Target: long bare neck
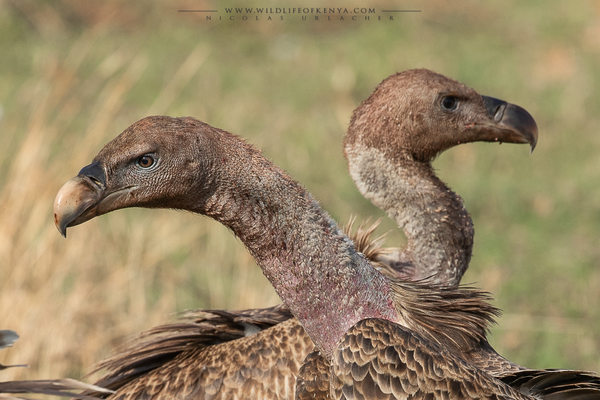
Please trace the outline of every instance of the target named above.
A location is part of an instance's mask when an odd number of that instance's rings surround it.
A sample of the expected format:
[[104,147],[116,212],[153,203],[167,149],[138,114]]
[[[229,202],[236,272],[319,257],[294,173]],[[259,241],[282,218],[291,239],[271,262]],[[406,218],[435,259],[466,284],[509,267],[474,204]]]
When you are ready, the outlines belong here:
[[[249,146],[242,146],[235,149],[227,149],[228,154],[215,154],[215,164],[222,164],[213,179],[209,179],[212,187],[203,190],[212,194],[203,200],[201,205],[191,210],[209,216],[229,227],[242,241],[249,250],[282,299],[300,321],[318,348],[328,356],[344,333],[357,322],[365,318],[381,318],[397,320],[389,282],[386,278],[368,264],[364,257],[355,251],[352,243],[338,228],[335,223],[319,206],[309,193],[282,171]],[[224,166],[222,160],[227,160]]]
[[457,285],[468,266],[471,257],[474,233],[472,221],[459,196],[448,188],[435,174],[430,164],[416,161],[409,154],[401,155],[392,160],[379,150],[367,147],[347,151],[350,173],[361,193],[378,207],[386,211],[404,230],[408,243],[399,258],[399,264],[406,263],[412,272],[411,280],[432,277],[435,283],[451,286]]

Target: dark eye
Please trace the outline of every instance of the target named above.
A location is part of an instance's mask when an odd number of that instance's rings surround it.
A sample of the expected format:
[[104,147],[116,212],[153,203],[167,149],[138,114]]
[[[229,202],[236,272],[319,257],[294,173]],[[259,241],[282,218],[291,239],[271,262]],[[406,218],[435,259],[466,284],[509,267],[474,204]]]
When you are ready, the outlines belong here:
[[446,96],[442,98],[441,103],[442,108],[448,111],[453,111],[458,107],[459,101],[455,96]]
[[155,162],[154,158],[150,155],[144,155],[140,157],[139,157],[137,161],[137,164],[142,168],[147,169],[151,167],[155,164]]

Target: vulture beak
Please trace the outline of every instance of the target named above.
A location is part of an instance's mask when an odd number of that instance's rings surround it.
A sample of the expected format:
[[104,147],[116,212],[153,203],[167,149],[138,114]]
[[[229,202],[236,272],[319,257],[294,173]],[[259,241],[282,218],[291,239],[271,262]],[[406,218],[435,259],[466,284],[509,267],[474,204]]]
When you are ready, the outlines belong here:
[[487,117],[492,121],[488,121],[482,125],[491,129],[486,129],[484,140],[512,143],[529,143],[532,153],[537,143],[538,133],[537,124],[531,115],[523,108],[492,97],[485,96],[481,96],[487,110]]
[[118,208],[123,205],[123,201],[127,196],[131,188],[113,191],[108,191],[106,183],[106,175],[102,167],[97,161],[81,169],[78,175],[65,183],[57,193],[54,204],[54,221],[57,228],[63,237],[66,237],[66,231],[67,227],[75,226],[85,222],[97,216],[101,215]]

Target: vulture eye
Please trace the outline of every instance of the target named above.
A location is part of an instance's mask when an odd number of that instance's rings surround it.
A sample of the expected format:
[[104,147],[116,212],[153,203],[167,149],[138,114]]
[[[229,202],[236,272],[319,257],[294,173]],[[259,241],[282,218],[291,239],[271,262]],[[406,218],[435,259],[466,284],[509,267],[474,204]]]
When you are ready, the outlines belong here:
[[144,155],[140,157],[139,157],[137,161],[137,163],[141,168],[146,169],[150,168],[151,167],[155,164],[155,162],[154,158],[150,155]]
[[446,96],[441,99],[441,105],[443,109],[449,111],[453,111],[457,109],[459,102],[458,98],[454,96]]

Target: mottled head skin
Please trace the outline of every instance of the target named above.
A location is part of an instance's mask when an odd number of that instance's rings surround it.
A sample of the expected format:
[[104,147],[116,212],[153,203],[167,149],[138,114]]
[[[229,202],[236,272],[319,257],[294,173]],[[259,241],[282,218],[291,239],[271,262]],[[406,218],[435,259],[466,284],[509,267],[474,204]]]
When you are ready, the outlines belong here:
[[371,266],[306,190],[275,165],[264,158],[260,152],[238,137],[191,118],[176,118],[156,116],[139,120],[102,149],[89,166],[83,168],[77,177],[70,181],[59,191],[55,204],[55,223],[64,234],[67,226],[73,226],[111,211],[128,207],[170,208],[187,210],[211,217],[230,228],[246,246],[280,296],[298,318],[317,347],[329,355],[345,331],[359,320],[370,317],[398,320],[388,279]]
[[420,162],[429,162],[440,153],[458,144],[479,141],[522,143],[528,143],[534,148],[537,141],[537,127],[533,118],[522,108],[499,100],[480,95],[474,90],[452,79],[425,69],[416,69],[395,74],[382,81],[368,99],[363,102],[353,113],[348,133],[344,141],[345,147],[360,142],[371,148],[379,148],[389,159],[398,160],[408,157]]
[[533,118],[522,108],[500,100],[480,95],[472,89],[454,80],[425,69],[418,69],[395,74],[384,80],[367,100],[354,111],[344,143],[344,150],[350,173],[361,193],[378,207],[386,211],[403,228],[408,240],[406,248],[396,253],[390,253],[381,260],[395,268],[400,275],[412,279],[431,278],[431,282],[448,286],[458,285],[470,261],[474,237],[473,223],[459,196],[453,192],[435,175],[431,162],[440,153],[459,144],[478,141],[520,143],[529,143],[533,150],[537,141],[537,127]]

